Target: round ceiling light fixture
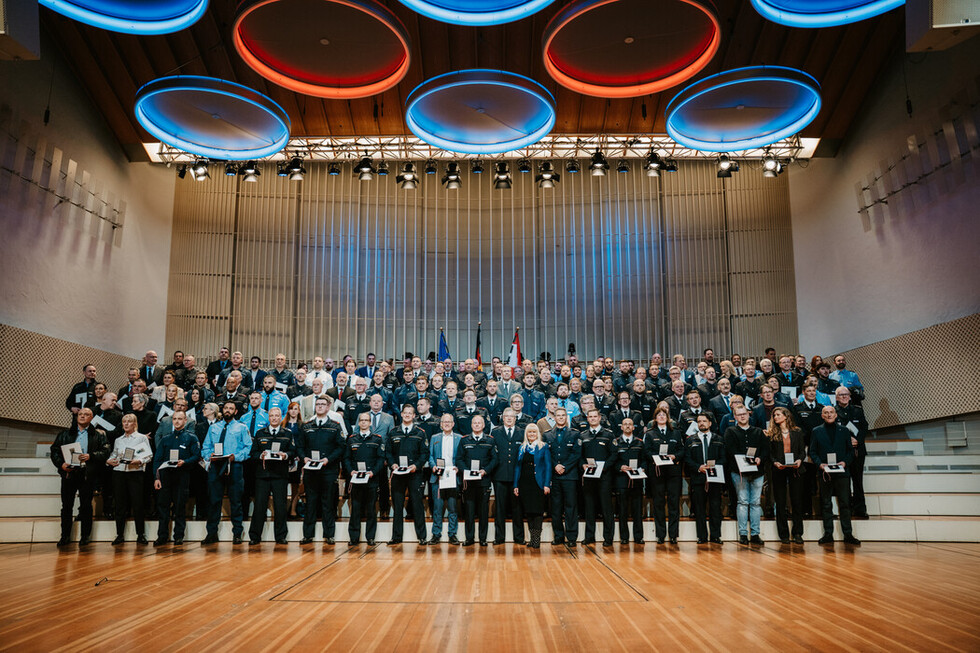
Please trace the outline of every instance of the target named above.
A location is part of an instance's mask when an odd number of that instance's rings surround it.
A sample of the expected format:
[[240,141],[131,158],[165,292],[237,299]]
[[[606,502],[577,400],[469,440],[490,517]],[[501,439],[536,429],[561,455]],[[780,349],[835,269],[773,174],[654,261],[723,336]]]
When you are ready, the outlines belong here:
[[140,2],[128,2],[121,0],[39,0],[40,4],[80,22],[111,31],[141,35],[158,35],[180,31],[192,25],[205,14],[209,0],[144,0]]
[[151,81],[137,91],[134,110],[137,120],[151,134],[174,148],[203,157],[226,160],[259,159],[279,152],[287,144],[290,131],[290,120],[283,108],[269,98],[245,86],[215,78],[195,76],[172,76]]
[[246,63],[261,76],[285,88],[302,94],[333,99],[351,99],[377,95],[395,86],[406,74],[410,65],[410,38],[403,24],[389,9],[373,0],[245,0],[238,7],[232,33],[235,49]]
[[887,12],[904,5],[906,0],[751,0],[752,4],[761,15],[772,22],[793,27],[812,28],[830,27],[844,25],[864,20]]
[[700,72],[717,53],[721,38],[720,22],[711,0],[574,0],[556,14],[545,29],[543,37],[543,59],[546,70],[560,84],[574,91],[595,97],[614,98],[633,97],[660,92],[678,85]]
[[430,18],[447,23],[470,26],[484,26],[508,23],[530,16],[551,4],[555,0],[399,0],[405,5],[414,11]]
[[555,122],[555,100],[549,91],[539,83],[524,76],[497,70],[476,69],[453,72],[435,77],[417,86],[409,96],[406,105],[406,122],[410,130],[424,142],[451,152],[478,154],[502,153],[526,147],[538,141],[550,132]]
[[795,69],[773,66],[752,66],[723,72],[703,79],[687,87],[671,100],[666,109],[666,129],[672,139],[685,147],[707,152],[728,152],[763,147],[798,133],[816,117],[821,107],[820,85],[811,75]]

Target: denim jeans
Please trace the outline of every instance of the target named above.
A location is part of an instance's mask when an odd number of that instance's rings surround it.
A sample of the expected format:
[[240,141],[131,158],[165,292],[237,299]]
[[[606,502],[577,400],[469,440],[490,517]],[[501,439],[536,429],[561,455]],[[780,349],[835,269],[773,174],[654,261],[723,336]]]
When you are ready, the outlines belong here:
[[738,498],[737,509],[737,520],[739,536],[749,535],[749,528],[752,535],[758,535],[760,531],[760,524],[762,511],[761,504],[761,495],[764,483],[764,474],[754,478],[744,477],[734,471],[731,478],[736,489]]
[[457,499],[457,490],[446,490],[440,491],[437,483],[431,483],[430,488],[434,495],[434,504],[432,534],[433,539],[440,538],[442,533],[443,514],[447,506],[449,511],[448,518],[448,529],[450,537],[456,536],[458,528]]

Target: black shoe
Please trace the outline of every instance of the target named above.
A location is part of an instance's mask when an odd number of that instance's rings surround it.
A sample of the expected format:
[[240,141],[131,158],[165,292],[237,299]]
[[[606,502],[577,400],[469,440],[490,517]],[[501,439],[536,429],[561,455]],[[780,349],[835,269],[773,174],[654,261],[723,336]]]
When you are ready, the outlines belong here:
[[792,538],[793,543],[797,544],[802,545],[804,544],[804,540],[802,536],[797,535]]
[[464,541],[462,545],[464,547],[473,545],[475,543],[474,540],[469,540]]
[[760,535],[756,534],[751,537],[750,541],[753,545],[757,545],[761,546],[764,545],[764,541],[761,539]]
[[348,544],[349,549],[351,547],[359,546],[359,541],[349,541]]
[[622,539],[620,544],[625,546],[629,544],[629,540],[627,539]]
[[700,537],[697,541],[697,544],[702,545],[709,543],[708,542],[708,540],[701,538]]
[[441,544],[441,538],[433,537],[432,538],[428,540],[427,545],[432,546],[436,546]]
[[748,545],[749,543],[749,539],[747,535],[741,535],[739,538],[739,543],[742,545]]
[[236,535],[234,536],[233,537],[233,543],[234,545],[238,545],[242,544],[243,540],[243,539],[241,535]]
[[485,540],[481,540],[479,544],[480,544],[480,546],[484,547],[488,546],[488,542]]
[[641,539],[637,540],[634,540],[634,544],[643,545],[645,544],[645,540]]
[[84,537],[79,540],[79,547],[83,547],[89,545],[91,542],[91,537]]
[[613,545],[613,541],[611,540],[604,540],[603,542],[603,546],[606,547],[612,547]]
[[665,543],[665,538],[661,537],[658,537],[657,540],[657,544],[661,545]]
[[392,539],[394,540],[391,540],[387,543],[389,547],[390,546],[400,545],[402,544],[402,540],[398,539],[399,540]]
[[418,546],[425,546],[429,544],[429,541],[425,539],[420,539],[417,543]]
[[552,545],[560,545],[564,544],[564,539],[562,538],[556,538],[552,540]]
[[373,539],[368,539],[366,542],[368,546],[375,546],[375,540]]
[[301,545],[305,545],[310,544],[314,541],[312,540],[314,539],[305,537],[300,540],[299,544]]
[[818,540],[818,544],[824,545],[829,544],[833,544],[834,540],[832,535],[824,535]]
[[249,542],[248,541],[249,546],[255,546],[260,544],[262,540],[256,539],[251,539],[250,537]]
[[460,545],[460,542],[457,536],[450,536],[449,539],[449,543],[452,545]]
[[159,538],[155,540],[154,539],[153,545],[156,547],[162,546],[166,545],[169,541],[168,539],[164,538]]
[[595,544],[595,540],[591,538],[587,538],[582,540],[582,545],[585,546]]
[[123,536],[119,535],[112,541],[112,545],[114,546],[119,545],[124,543],[124,539]]
[[720,537],[713,537],[715,538],[710,538],[710,542],[714,544],[718,544],[722,546],[723,542]]
[[184,542],[183,538],[175,538],[173,542],[174,546],[182,546]]
[[678,541],[678,538],[675,537],[671,537],[669,541],[671,545],[676,545]]
[[790,543],[790,539],[787,537],[782,537],[781,536],[780,541],[782,544],[788,544]]
[[148,541],[144,535],[139,535],[137,539],[137,544],[140,545],[147,545]]
[[276,545],[286,545],[288,544],[287,540],[283,539],[276,539]]
[[56,546],[60,548],[66,546],[71,543],[69,538],[62,538],[60,539],[59,539]]
[[520,540],[514,540],[513,544],[516,545],[522,546],[526,546],[526,541],[522,539]]
[[848,535],[843,538],[844,543],[857,546],[861,546],[861,541],[857,538],[852,535]]
[[337,542],[336,541],[334,537],[329,537],[324,541],[329,545],[333,545]]
[[219,539],[218,539],[217,535],[207,535],[201,542],[202,545],[209,545],[218,543]]

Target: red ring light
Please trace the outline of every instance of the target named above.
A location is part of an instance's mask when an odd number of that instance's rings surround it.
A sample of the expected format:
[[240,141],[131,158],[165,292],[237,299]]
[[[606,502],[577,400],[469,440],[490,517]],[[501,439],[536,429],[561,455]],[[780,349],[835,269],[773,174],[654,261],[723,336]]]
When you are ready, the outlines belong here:
[[576,0],[559,12],[546,27],[543,38],[543,56],[545,68],[558,83],[578,93],[605,98],[625,98],[661,92],[692,78],[709,63],[719,49],[721,34],[719,19],[710,0]]
[[404,26],[390,10],[372,0],[245,0],[239,5],[233,29],[233,40],[235,48],[244,61],[261,76],[289,90],[312,96],[335,99],[353,99],[379,94],[395,86],[407,73],[410,63],[410,39]]

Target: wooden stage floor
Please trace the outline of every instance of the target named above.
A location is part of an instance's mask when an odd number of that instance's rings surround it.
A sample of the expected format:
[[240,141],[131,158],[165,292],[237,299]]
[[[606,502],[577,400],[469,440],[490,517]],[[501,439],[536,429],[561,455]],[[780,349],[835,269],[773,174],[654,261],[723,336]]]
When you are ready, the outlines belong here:
[[729,542],[720,547],[636,545],[606,549],[553,547],[545,543],[538,552],[509,544],[497,547],[331,546],[235,546],[225,542],[206,550],[195,543],[176,549],[95,544],[80,553],[74,544],[62,552],[50,544],[0,544],[0,649],[15,651],[107,650],[324,651],[637,651],[690,649],[716,651],[787,650],[980,651],[980,544],[866,543],[862,548],[778,545],[747,548]]

